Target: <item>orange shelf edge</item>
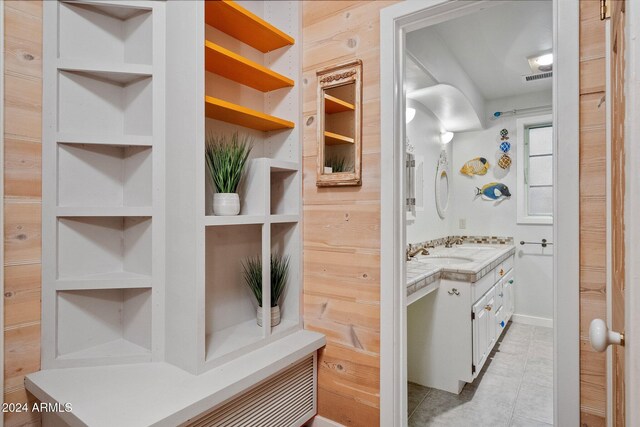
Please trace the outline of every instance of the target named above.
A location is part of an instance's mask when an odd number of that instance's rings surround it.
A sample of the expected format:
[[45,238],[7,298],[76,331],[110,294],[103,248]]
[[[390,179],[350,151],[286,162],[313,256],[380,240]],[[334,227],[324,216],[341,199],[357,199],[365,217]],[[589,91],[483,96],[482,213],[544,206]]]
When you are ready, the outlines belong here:
[[261,131],[268,131],[290,129],[294,129],[295,123],[272,116],[210,96],[205,96],[205,113],[206,117]]
[[256,15],[250,12],[233,1],[227,0],[209,0],[205,2],[205,23],[265,53],[288,45],[292,45],[296,42],[293,38]]
[[325,144],[329,145],[348,144],[354,144],[354,139],[346,136],[327,131],[324,132],[325,140]]
[[294,81],[259,64],[205,39],[205,69],[208,71],[263,92],[267,92],[286,87],[290,87],[294,86]]
[[340,99],[327,94],[325,94],[325,112],[329,114],[339,113],[340,112],[353,111],[356,107],[352,104],[347,102]]

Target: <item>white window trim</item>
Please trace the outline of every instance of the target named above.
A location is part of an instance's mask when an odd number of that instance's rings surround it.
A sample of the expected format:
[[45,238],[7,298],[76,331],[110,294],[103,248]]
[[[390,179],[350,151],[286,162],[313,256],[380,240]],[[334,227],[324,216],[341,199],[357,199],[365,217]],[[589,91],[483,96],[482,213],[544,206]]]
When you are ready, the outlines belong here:
[[533,216],[528,214],[528,205],[527,188],[525,180],[525,129],[528,127],[552,123],[553,119],[551,114],[533,116],[517,119],[516,124],[517,145],[516,149],[517,165],[517,191],[516,195],[517,207],[517,224],[553,224],[553,216]]

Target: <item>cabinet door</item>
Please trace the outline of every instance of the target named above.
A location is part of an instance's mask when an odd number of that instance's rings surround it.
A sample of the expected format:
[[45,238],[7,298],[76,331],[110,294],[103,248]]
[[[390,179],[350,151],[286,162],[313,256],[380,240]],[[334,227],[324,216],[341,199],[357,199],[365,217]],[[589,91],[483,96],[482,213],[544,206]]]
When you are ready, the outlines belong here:
[[514,291],[513,287],[514,285],[514,281],[513,277],[512,277],[505,281],[503,289],[504,300],[503,304],[506,310],[505,313],[505,321],[508,321],[514,311],[515,306],[514,301]]
[[474,314],[473,327],[473,359],[477,374],[486,359],[489,339],[488,330],[488,312],[485,310],[486,296],[479,299],[473,307],[472,310]]
[[493,287],[487,294],[485,302],[485,307],[487,322],[487,331],[488,335],[487,340],[487,348],[486,352],[488,353],[494,345],[496,338],[498,325],[497,327],[496,312],[497,307],[496,300],[496,287]]

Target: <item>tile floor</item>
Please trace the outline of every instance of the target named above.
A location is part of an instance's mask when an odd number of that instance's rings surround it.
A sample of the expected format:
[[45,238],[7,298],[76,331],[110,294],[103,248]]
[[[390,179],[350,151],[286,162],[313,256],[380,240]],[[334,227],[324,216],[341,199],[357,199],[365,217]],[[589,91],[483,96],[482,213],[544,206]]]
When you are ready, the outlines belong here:
[[476,426],[481,427],[547,427],[553,424],[553,374],[552,329],[519,324],[510,323],[493,350],[479,375],[472,384],[467,384],[459,395],[410,383],[408,401],[409,427],[439,426],[456,427]]

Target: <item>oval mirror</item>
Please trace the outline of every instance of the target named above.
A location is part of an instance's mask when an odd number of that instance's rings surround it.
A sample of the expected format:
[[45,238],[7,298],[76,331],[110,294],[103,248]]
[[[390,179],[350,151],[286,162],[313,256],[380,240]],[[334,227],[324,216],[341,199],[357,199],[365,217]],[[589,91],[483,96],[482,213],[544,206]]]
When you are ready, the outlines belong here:
[[443,149],[440,155],[436,176],[435,185],[435,194],[436,208],[439,216],[443,219],[445,218],[445,214],[448,207],[449,195],[449,182],[448,163],[446,153]]

